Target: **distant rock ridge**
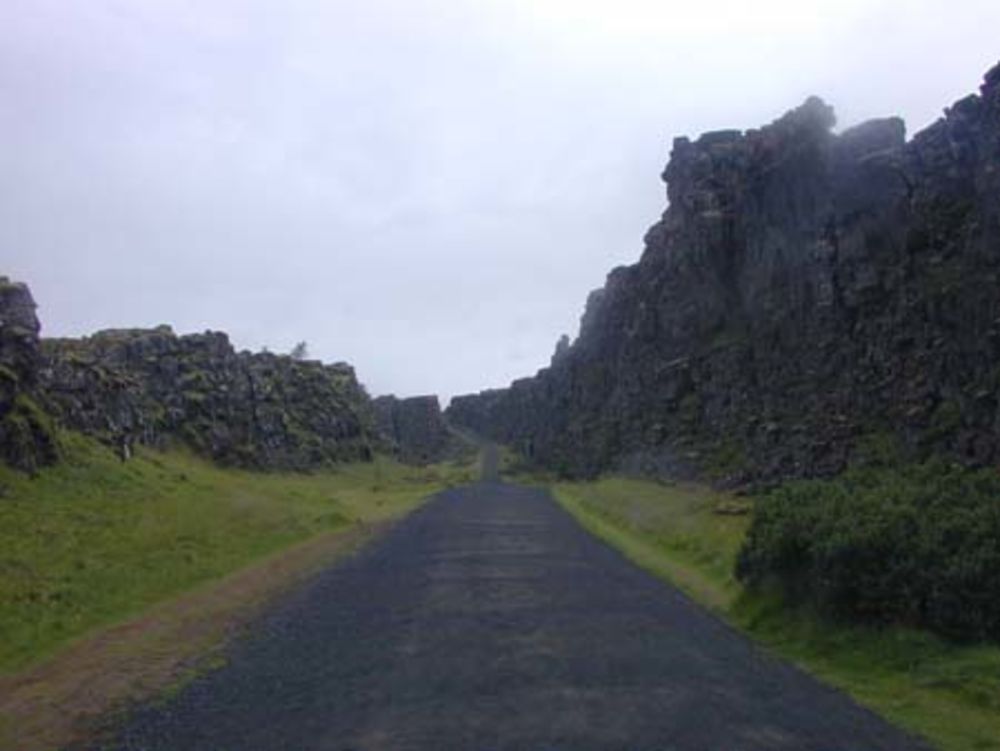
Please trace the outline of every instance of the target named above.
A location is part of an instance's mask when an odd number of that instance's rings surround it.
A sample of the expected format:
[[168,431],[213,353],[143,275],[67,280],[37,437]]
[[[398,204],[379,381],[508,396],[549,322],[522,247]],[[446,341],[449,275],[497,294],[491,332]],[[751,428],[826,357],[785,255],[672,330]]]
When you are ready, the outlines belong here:
[[577,339],[545,369],[506,388],[454,398],[447,413],[449,421],[516,446],[542,464],[570,474],[587,475],[616,466],[671,477],[706,475],[738,483],[832,474],[875,445],[898,442],[912,456],[940,451],[973,466],[1000,462],[1000,68],[988,72],[979,93],[956,102],[940,120],[906,142],[904,123],[898,118],[875,119],[835,135],[833,110],[816,97],[759,130],[710,132],[695,140],[676,138],[664,175],[669,203],[663,217],[647,232],[640,262],[611,271],[604,287],[589,297]]
[[440,460],[448,447],[450,434],[443,418],[438,398],[434,395],[398,398],[392,394],[375,398],[373,404],[377,428],[383,441],[388,444],[403,462],[424,464]]

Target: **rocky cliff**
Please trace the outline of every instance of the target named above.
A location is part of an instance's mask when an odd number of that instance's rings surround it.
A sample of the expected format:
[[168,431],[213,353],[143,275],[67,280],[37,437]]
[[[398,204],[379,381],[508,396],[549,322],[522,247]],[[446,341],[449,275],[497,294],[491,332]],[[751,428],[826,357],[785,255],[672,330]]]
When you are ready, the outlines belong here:
[[149,330],[107,330],[86,338],[43,340],[39,380],[49,408],[63,426],[98,437],[113,445],[127,458],[134,443],[157,445],[179,440],[217,462],[259,468],[306,469],[327,463],[369,459],[374,438],[371,405],[348,364],[327,365],[266,353],[236,352],[225,334],[214,332],[179,337],[167,326]]
[[57,460],[59,426],[86,433],[114,446],[126,460],[137,443],[159,446],[179,442],[218,462],[256,468],[307,469],[334,462],[369,459],[378,442],[370,400],[347,364],[326,365],[265,353],[236,353],[224,333],[177,336],[168,328],[105,331],[80,339],[40,339],[34,301],[27,287],[0,276],[0,461],[30,471]]
[[442,415],[438,398],[434,396],[421,396],[401,399],[389,395],[376,398],[373,402],[377,428],[384,441],[402,461],[421,464],[440,460],[449,444],[450,435]]
[[587,302],[578,337],[543,370],[504,389],[454,399],[447,415],[453,422],[516,445],[542,463],[578,475],[620,465],[671,476],[706,473],[740,482],[836,473],[856,454],[894,439],[909,453],[944,452],[970,465],[996,464],[1000,455],[1000,65],[988,73],[979,93],[955,103],[943,118],[907,142],[900,119],[875,120],[835,135],[833,110],[815,97],[764,128],[675,139],[665,176],[668,210],[647,234],[639,263],[614,270]]
[[54,462],[58,454],[57,442],[51,421],[38,405],[38,375],[41,359],[39,348],[40,325],[35,313],[36,305],[26,285],[11,282],[7,277],[0,277],[0,460],[22,469],[31,471],[42,465]]

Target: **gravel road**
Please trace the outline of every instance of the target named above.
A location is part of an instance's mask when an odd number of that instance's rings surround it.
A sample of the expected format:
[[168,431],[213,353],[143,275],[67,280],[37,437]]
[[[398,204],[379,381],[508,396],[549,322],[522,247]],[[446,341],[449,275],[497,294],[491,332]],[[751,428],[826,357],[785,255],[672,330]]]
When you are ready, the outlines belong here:
[[917,743],[841,695],[755,648],[748,640],[586,533],[542,491],[486,481],[439,494],[380,540],[350,560],[328,570],[261,620],[251,636],[231,646],[227,667],[200,678],[167,703],[136,711],[112,749],[199,751],[517,750],[732,751],[775,749],[849,751],[918,749]]

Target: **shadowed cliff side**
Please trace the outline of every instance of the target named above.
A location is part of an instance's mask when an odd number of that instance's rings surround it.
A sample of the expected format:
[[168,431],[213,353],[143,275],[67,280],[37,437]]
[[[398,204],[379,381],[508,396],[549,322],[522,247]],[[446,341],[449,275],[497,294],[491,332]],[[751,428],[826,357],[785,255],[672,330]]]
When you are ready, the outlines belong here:
[[408,463],[425,464],[442,458],[452,438],[444,421],[437,396],[420,396],[400,399],[392,395],[377,397],[373,402],[377,428],[384,442],[391,448],[401,461]]
[[33,471],[40,466],[54,462],[58,455],[57,441],[51,421],[38,405],[38,371],[40,366],[39,337],[40,325],[35,312],[36,306],[29,290],[24,284],[12,282],[6,277],[0,276],[0,460],[20,469]]
[[942,451],[973,467],[1000,460],[1000,156],[1000,65],[987,74],[980,93],[955,102],[943,118],[906,143],[903,122],[896,118],[870,121],[835,136],[833,111],[816,97],[760,130],[711,132],[695,140],[676,138],[665,174],[670,208],[648,232],[640,262],[611,272],[603,289],[590,294],[576,342],[560,349],[549,367],[504,389],[455,398],[446,415],[453,422],[515,446],[545,465],[579,476],[616,466],[671,476],[706,474],[734,482],[834,474],[855,455],[888,438],[915,456]]

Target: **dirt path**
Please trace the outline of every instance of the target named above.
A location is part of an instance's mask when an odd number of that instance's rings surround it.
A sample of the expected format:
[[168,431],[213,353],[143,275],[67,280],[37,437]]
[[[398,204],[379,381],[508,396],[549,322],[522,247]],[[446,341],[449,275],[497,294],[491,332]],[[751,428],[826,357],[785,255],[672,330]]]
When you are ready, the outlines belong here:
[[919,748],[916,743],[838,693],[757,651],[748,641],[587,534],[543,492],[490,482],[442,493],[357,557],[328,571],[260,623],[253,638],[232,647],[228,666],[200,679],[167,704],[138,712],[114,749],[357,751],[372,749],[514,749],[728,751],[767,749],[854,751]]
[[153,697],[182,680],[186,674],[211,660],[227,637],[255,619],[269,603],[363,545],[387,526],[383,524],[359,525],[330,532],[281,551],[236,572],[160,604],[137,617],[86,636],[48,660],[20,673],[0,677],[0,751],[50,751],[90,736],[125,705],[142,697]]

